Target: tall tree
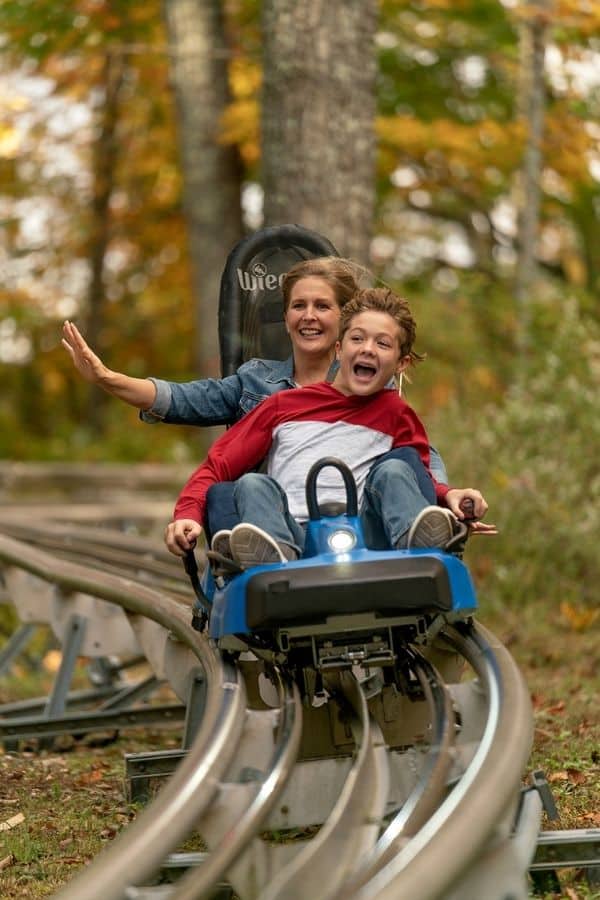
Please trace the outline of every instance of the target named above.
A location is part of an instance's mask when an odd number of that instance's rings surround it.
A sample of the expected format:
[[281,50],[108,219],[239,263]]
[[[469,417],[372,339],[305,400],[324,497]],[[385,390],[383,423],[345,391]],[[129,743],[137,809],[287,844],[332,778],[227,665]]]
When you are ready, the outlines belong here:
[[[110,202],[114,187],[114,175],[119,153],[116,134],[119,111],[119,94],[123,81],[124,67],[122,54],[108,49],[101,63],[97,88],[103,99],[97,111],[97,138],[92,147],[91,174],[93,180],[90,216],[88,255],[90,266],[90,275],[87,296],[86,334],[92,346],[101,348],[106,298],[104,275],[105,260],[111,236],[110,221]],[[90,385],[88,389],[89,424],[96,434],[102,431],[102,413],[105,406],[106,395],[100,393]]]
[[326,234],[341,252],[367,262],[375,208],[375,143],[374,128],[376,85],[375,34],[377,19],[377,0],[263,0],[264,75],[262,107],[262,175],[266,224],[297,222]]
[[222,5],[218,0],[163,0],[169,40],[172,66],[171,71],[179,112],[179,137],[184,183],[183,190],[197,309],[196,318],[196,360],[198,371],[204,375],[217,374],[218,362],[217,322],[216,307],[220,278],[227,253],[242,234],[240,194],[241,170],[236,147],[223,145],[220,139],[222,117],[230,98],[227,74],[227,48],[225,38]]
[[536,260],[536,248],[538,237],[541,199],[542,145],[544,126],[545,98],[544,58],[547,38],[549,7],[547,2],[538,1],[521,23],[520,45],[521,49],[521,114],[526,136],[523,161],[518,184],[518,253],[515,282],[515,294],[519,307],[519,343],[524,349],[528,342],[528,312],[527,305],[535,274]]

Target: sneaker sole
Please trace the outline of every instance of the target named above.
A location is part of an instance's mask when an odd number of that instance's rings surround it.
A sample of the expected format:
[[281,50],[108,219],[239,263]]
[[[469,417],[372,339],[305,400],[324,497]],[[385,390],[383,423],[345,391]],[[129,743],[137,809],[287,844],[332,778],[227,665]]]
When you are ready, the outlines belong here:
[[435,510],[430,511],[427,516],[418,522],[414,532],[411,536],[408,542],[408,548],[444,548],[453,536],[454,532],[452,523],[447,513],[440,509],[439,511]]
[[285,558],[274,541],[268,534],[257,527],[236,526],[231,535],[230,541],[232,556],[237,563],[244,567],[249,567],[264,564],[283,562]]
[[232,558],[230,539],[231,532],[226,532],[217,532],[211,542],[211,550],[224,557]]

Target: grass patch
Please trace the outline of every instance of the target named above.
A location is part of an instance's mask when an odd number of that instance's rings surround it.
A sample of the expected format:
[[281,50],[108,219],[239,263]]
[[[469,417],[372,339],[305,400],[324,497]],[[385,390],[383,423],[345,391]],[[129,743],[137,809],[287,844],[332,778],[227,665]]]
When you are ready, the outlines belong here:
[[[92,740],[76,742],[62,752],[0,752],[0,822],[22,814],[23,822],[0,834],[0,897],[34,900],[51,895],[118,835],[136,815],[136,807],[126,801],[124,778],[124,753],[181,746],[176,732],[155,731],[121,733],[118,740],[105,746],[92,746]],[[600,622],[576,619],[561,605],[549,610],[547,602],[527,600],[518,608],[486,603],[484,588],[480,588],[480,621],[503,641],[521,669],[531,693],[535,727],[533,751],[525,778],[535,769],[543,769],[549,781],[560,815],[560,822],[542,821],[543,829],[600,828],[600,715],[598,704]],[[1,701],[22,699],[50,686],[52,673],[39,664],[35,673],[27,662],[0,682]],[[561,893],[544,895],[579,900],[600,900],[600,891],[587,888],[581,872],[561,871]],[[468,564],[477,570],[479,546],[483,549],[483,542],[468,549]],[[192,835],[182,849],[198,849],[198,838]]]
[[[580,623],[563,608],[549,608],[547,601],[526,600],[521,607],[487,610],[484,598],[479,620],[496,634],[508,648],[523,674],[531,695],[534,719],[534,741],[526,778],[535,770],[543,770],[549,783],[559,814],[559,821],[551,821],[544,813],[541,829],[551,830],[600,828],[600,707],[598,701],[600,662],[600,628],[597,621]],[[564,869],[556,871],[562,888],[559,892],[540,895],[546,900],[600,900],[600,889],[588,886],[581,870]]]
[[64,753],[44,752],[3,753],[0,757],[0,820],[6,821],[22,813],[23,821],[0,835],[0,897],[34,900],[51,895],[118,835],[136,815],[137,807],[127,802],[125,791],[123,753],[179,746],[180,741],[161,732],[148,732],[143,735],[124,735],[114,743],[100,748],[81,744]]
[[597,803],[600,792],[600,715],[598,705],[598,686],[600,630],[596,625],[586,631],[575,631],[559,613],[549,615],[546,607],[530,602],[522,613],[506,609],[502,615],[483,615],[479,618],[505,643],[523,673],[531,694],[534,717],[534,744],[529,770],[543,769],[551,785],[560,816],[560,823],[544,822],[544,828],[561,829],[600,827],[600,810]]

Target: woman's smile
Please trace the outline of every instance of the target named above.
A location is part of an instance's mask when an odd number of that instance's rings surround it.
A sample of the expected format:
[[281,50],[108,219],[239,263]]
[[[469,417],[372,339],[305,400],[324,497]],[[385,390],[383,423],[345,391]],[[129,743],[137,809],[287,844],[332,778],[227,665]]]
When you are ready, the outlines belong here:
[[286,326],[295,352],[299,350],[311,353],[332,351],[338,334],[340,311],[333,288],[323,279],[315,276],[311,276],[302,279],[294,285],[285,317]]

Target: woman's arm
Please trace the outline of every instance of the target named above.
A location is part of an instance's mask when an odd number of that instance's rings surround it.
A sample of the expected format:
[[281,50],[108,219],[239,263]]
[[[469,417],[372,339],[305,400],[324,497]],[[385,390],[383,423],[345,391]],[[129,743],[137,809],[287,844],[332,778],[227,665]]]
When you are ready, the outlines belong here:
[[70,355],[76,368],[85,380],[98,386],[108,393],[141,410],[140,417],[144,422],[151,424],[162,421],[171,424],[203,426],[230,425],[275,390],[289,385],[281,380],[271,383],[265,378],[270,372],[258,360],[251,360],[241,366],[238,373],[224,378],[207,378],[181,383],[152,378],[135,378],[108,369],[89,346],[75,325],[67,320],[63,327],[63,345]]
[[156,396],[156,387],[151,380],[131,377],[107,368],[102,361],[91,349],[77,328],[73,323],[66,321],[63,326],[63,334],[62,343],[69,354],[76,368],[85,380],[98,386],[108,393],[137,408],[144,410],[149,409],[154,403]]

